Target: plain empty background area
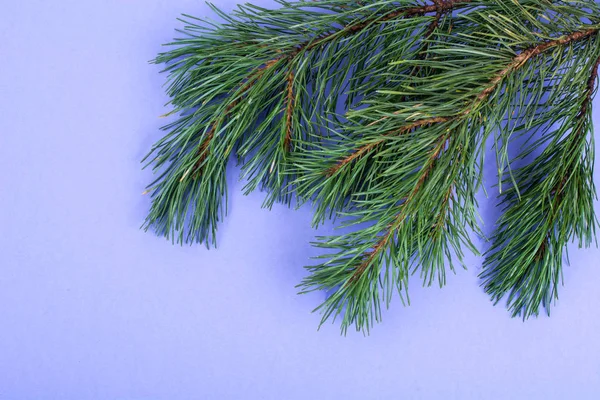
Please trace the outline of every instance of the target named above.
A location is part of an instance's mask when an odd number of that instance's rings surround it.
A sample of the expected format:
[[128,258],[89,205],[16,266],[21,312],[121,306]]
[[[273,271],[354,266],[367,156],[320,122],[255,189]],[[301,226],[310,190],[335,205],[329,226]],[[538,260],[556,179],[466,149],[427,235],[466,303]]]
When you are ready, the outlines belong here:
[[[423,399],[600,399],[600,250],[569,248],[571,265],[564,270],[565,285],[551,315],[527,320],[512,319],[502,304],[494,307],[479,285],[482,258],[469,256],[467,269],[450,276],[446,288],[421,288],[418,278],[411,282],[411,307],[395,301],[368,338],[353,332],[342,338],[338,323],[316,330],[320,316],[309,312],[325,298],[322,293],[299,296],[295,287],[306,274],[304,267],[316,253],[309,243],[315,235],[334,232],[331,224],[312,230],[310,206],[297,211],[278,205],[270,211],[261,208],[264,193],[244,196],[234,171],[230,178],[229,216],[219,229],[219,249],[209,250],[202,246],[176,246],[139,228],[149,207],[149,197],[140,195],[153,175],[141,169],[140,160],[159,137],[166,101],[160,67],[148,63],[175,34],[181,12],[203,17],[212,15],[208,6],[198,0],[64,0],[55,2],[32,0],[3,2],[0,18],[0,230],[0,399]],[[483,201],[481,212],[487,224],[493,225],[495,194],[490,188],[490,198]],[[595,99],[594,123],[600,128],[600,98]],[[221,8],[231,10],[237,1],[216,1]],[[273,1],[253,0],[263,6],[275,6]]]

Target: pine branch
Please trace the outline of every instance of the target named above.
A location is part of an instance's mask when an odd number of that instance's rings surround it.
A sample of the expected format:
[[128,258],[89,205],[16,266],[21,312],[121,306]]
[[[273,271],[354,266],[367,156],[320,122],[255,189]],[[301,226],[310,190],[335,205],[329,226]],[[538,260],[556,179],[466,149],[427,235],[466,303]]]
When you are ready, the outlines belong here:
[[[241,87],[237,96],[230,104],[228,104],[218,122],[216,120],[212,125],[201,142],[198,149],[198,160],[193,168],[196,175],[200,174],[202,165],[208,155],[208,149],[213,138],[217,125],[223,123],[233,108],[238,105],[244,95],[262,75],[264,73],[271,68],[277,63],[278,59],[274,59],[266,62],[265,64],[260,66],[253,72],[249,76]],[[180,181],[183,181],[188,172],[186,172]]]
[[[156,59],[169,74],[168,90],[176,119],[165,127],[167,134],[153,148],[147,158],[158,176],[146,191],[152,194],[152,206],[144,226],[179,243],[201,242],[214,245],[217,225],[226,211],[226,173],[229,157],[236,157],[247,182],[244,193],[259,189],[266,191],[265,207],[278,202],[311,202],[315,205],[314,224],[339,216],[348,233],[317,239],[315,246],[330,250],[301,283],[302,291],[327,290],[331,294],[319,308],[323,321],[340,316],[343,333],[350,325],[367,332],[381,317],[381,304],[388,306],[395,291],[408,303],[407,285],[409,274],[419,271],[424,284],[445,283],[446,270],[457,260],[462,266],[464,248],[477,253],[469,234],[479,233],[475,196],[481,184],[486,141],[493,135],[504,210],[485,261],[482,279],[494,302],[506,296],[513,314],[533,315],[556,294],[564,247],[572,239],[589,246],[595,232],[591,107],[600,56],[600,6],[589,0],[431,0],[427,5],[416,0],[350,1],[332,0],[315,2],[280,2],[280,9],[268,10],[247,4],[228,15],[214,8],[223,23],[211,23],[186,16],[182,37]],[[516,158],[508,156],[513,137],[532,136]],[[518,162],[539,153],[526,167],[512,168]]]
[[[390,227],[384,235],[371,250],[365,253],[365,259],[356,269],[346,284],[347,286],[357,282],[367,268],[372,264],[378,254],[385,249],[392,236],[401,224],[405,222],[408,216],[406,212],[407,209],[406,204],[410,204],[419,191],[422,187],[431,171],[437,158],[442,150],[444,145],[448,139],[448,135],[445,135],[439,142],[432,151],[425,164],[414,188],[403,202],[403,206],[401,210]],[[447,204],[446,198],[450,196],[446,195],[442,204],[443,210]],[[453,185],[451,185],[449,191],[452,190]]]
[[[549,314],[552,301],[558,297],[557,292],[562,274],[563,251],[568,242],[576,238],[586,246],[590,244],[595,233],[596,220],[593,204],[594,193],[592,176],[591,151],[586,139],[590,128],[590,106],[598,74],[600,51],[596,49],[576,74],[587,78],[581,94],[571,86],[563,93],[565,99],[555,106],[555,111],[563,116],[562,124],[553,133],[551,127],[545,130],[552,132],[555,138],[533,162],[515,173],[515,179],[521,192],[516,194],[516,188],[510,189],[503,194],[506,205],[505,212],[498,223],[498,228],[493,238],[494,243],[486,257],[482,277],[486,290],[496,303],[508,294],[508,306],[514,316],[520,315],[525,319],[533,315],[538,315],[540,307],[544,307]],[[579,107],[573,109],[572,104],[577,102],[574,94],[583,99]],[[528,234],[523,236],[517,236],[516,228]],[[597,34],[594,34],[594,39],[598,44]]]
[[[326,170],[325,174],[328,176],[332,176],[345,166],[350,164],[354,160],[364,155],[385,141],[383,137],[377,141],[361,146],[352,154],[344,158],[331,167]],[[465,115],[469,112],[463,114],[459,114],[455,117],[440,117],[428,118],[410,123],[403,127],[392,132],[388,132],[383,136],[400,135],[406,133],[411,132],[415,129],[434,124],[441,123],[445,123],[459,118],[459,116]]]
[[[487,84],[470,95],[462,111],[448,116],[432,117],[402,124],[400,128],[383,134],[376,141],[370,141],[326,170],[326,176],[334,180],[342,167],[349,168],[352,161],[356,161],[375,149],[384,151],[381,145],[393,136],[410,133],[417,136],[421,130],[435,126],[466,121],[472,131],[477,132],[473,125],[477,126],[481,108],[498,89],[506,78],[522,69],[528,61],[541,54],[557,47],[564,47],[587,39],[597,32],[597,28],[573,31],[560,37],[530,46],[512,58],[489,79]],[[375,268],[373,274],[367,275],[365,279],[371,279],[381,271],[381,264],[385,262],[381,256],[394,246],[398,247],[417,248],[410,244],[403,245],[390,241],[395,235],[397,242],[411,239],[401,239],[402,233],[396,232],[402,224],[411,224],[416,215],[406,210],[422,188],[431,170],[431,160],[427,160],[412,192],[402,203],[400,211],[392,222],[373,244],[363,245],[370,248],[363,251],[362,256],[357,258],[349,255],[348,250],[344,250],[332,260],[339,257],[349,261],[334,264],[335,268],[344,271],[353,271],[350,275],[338,275],[336,281],[340,282],[344,294],[324,303],[325,311],[323,316],[324,320],[334,313],[340,313],[345,306],[355,308],[354,302],[367,295],[357,290],[353,293],[352,286],[362,286],[361,279],[370,268]],[[324,264],[311,268],[313,275],[302,284],[306,291],[316,287],[314,283],[324,281],[325,276],[332,267]],[[438,192],[445,192],[436,219],[432,224],[434,229],[440,225],[440,219],[444,220],[451,193],[457,181],[450,181],[445,190],[440,187]],[[369,315],[371,311],[367,308],[362,308],[363,316],[352,315],[341,322],[344,332],[350,323],[355,323],[358,329],[370,329]],[[423,251],[410,250],[405,253],[404,257],[395,261],[387,260],[397,264],[401,268]],[[428,266],[429,262],[423,260],[421,255],[421,265],[425,271],[431,271],[425,275],[430,277],[432,272],[440,267]],[[474,203],[462,203],[462,208],[471,209]],[[412,206],[412,210],[423,209],[418,203]],[[350,247],[350,242],[343,241],[343,249]],[[334,238],[324,238],[324,240],[333,243]],[[417,227],[408,231],[420,232]],[[398,272],[399,276],[405,276],[406,272]],[[367,296],[378,296],[375,292]],[[466,241],[467,246],[471,247],[471,243]],[[372,307],[378,307],[373,302]],[[456,245],[455,250],[460,251]]]
[[[245,164],[245,176],[249,181],[246,192],[262,186],[271,193],[265,203],[268,207],[275,201],[282,200],[288,202],[291,198],[284,190],[295,175],[286,168],[285,154],[290,152],[293,140],[298,142],[301,130],[308,130],[306,137],[319,142],[326,140],[318,134],[318,125],[314,125],[306,111],[311,101],[304,92],[304,98],[294,99],[293,80],[288,79],[294,74],[294,80],[307,82],[311,79],[307,62],[318,62],[326,46],[369,31],[374,38],[379,24],[403,18],[424,17],[432,7],[401,5],[391,12],[380,7],[366,11],[364,6],[339,15],[346,21],[333,31],[324,25],[325,32],[294,44],[282,42],[281,46],[262,39],[258,41],[251,36],[257,36],[256,27],[220,14],[231,22],[229,26],[217,27],[214,33],[226,37],[241,35],[240,39],[211,43],[211,33],[193,22],[188,25],[191,38],[179,41],[183,46],[161,55],[155,60],[166,64],[174,79],[169,91],[173,97],[173,103],[185,116],[166,129],[174,128],[172,133],[189,136],[184,142],[186,148],[177,149],[182,140],[160,141],[156,148],[163,147],[156,159],[155,169],[163,167],[165,160],[172,160],[176,151],[182,158],[182,165],[172,164],[146,191],[155,194],[162,186],[179,194],[180,201],[189,201],[189,188],[181,188],[167,180],[176,179],[177,183],[190,185],[186,178],[192,176],[195,180],[208,172],[222,174],[231,151],[238,147],[238,157],[243,158],[245,154],[257,154]],[[273,85],[275,77],[282,77],[284,107],[280,117],[284,133],[281,138],[281,154],[268,149],[273,138],[265,137],[244,143],[243,138],[259,115],[272,112],[274,104],[270,101],[256,102],[253,113],[248,112],[244,99],[258,95],[255,86]],[[194,236],[203,241],[209,231],[215,232],[213,223],[196,225],[200,232],[192,232],[185,219],[188,212],[182,203],[176,211],[168,206],[174,194],[165,194],[153,209],[145,225],[146,229],[158,222],[157,230],[162,233],[179,231],[179,242]],[[228,76],[223,81],[230,89],[207,90],[210,96],[203,94],[194,99],[195,93],[204,80],[214,86],[214,76]],[[216,139],[241,115],[248,119],[233,132],[229,132],[225,142]],[[255,136],[265,135],[280,118],[273,113],[271,123],[263,124]],[[241,8],[240,18],[261,18],[254,10]],[[444,7],[448,10],[470,2],[464,1],[450,1]],[[213,197],[205,212],[216,211],[218,198]],[[207,176],[198,189],[206,183],[211,188],[218,176]],[[334,75],[320,77],[322,86],[336,79]],[[299,121],[294,122],[294,109],[304,109]],[[191,32],[197,30],[208,32],[206,39]],[[189,152],[187,145],[197,142],[196,152]],[[358,10],[366,16],[356,19],[351,15]],[[214,160],[220,160],[210,169],[205,164]],[[186,87],[193,79],[197,80],[193,87]],[[337,18],[323,15],[323,21]],[[213,214],[209,220],[214,221],[220,218]],[[329,101],[328,110],[337,104]],[[269,27],[261,27],[265,32],[271,32]],[[344,89],[337,82],[339,93]],[[274,10],[272,16],[281,19]],[[225,193],[225,188],[219,188],[218,192]],[[258,171],[267,165],[269,170]],[[318,99],[312,106],[322,102]],[[306,76],[297,76],[300,71]]]
[[427,125],[452,121],[466,117],[490,96],[508,74],[519,69],[530,59],[541,53],[558,46],[565,45],[575,41],[581,40],[597,33],[598,29],[587,29],[589,30],[573,32],[558,39],[541,43],[522,52],[513,59],[504,69],[500,71],[476,97],[475,101],[465,109],[456,115],[448,117],[436,117],[419,120],[408,124],[395,131],[386,133],[383,138],[375,142],[369,143],[360,147],[352,154],[339,161],[333,166],[328,168],[325,173],[328,176],[332,176],[343,167],[350,164],[354,160],[364,155],[385,141],[385,136],[402,134]]

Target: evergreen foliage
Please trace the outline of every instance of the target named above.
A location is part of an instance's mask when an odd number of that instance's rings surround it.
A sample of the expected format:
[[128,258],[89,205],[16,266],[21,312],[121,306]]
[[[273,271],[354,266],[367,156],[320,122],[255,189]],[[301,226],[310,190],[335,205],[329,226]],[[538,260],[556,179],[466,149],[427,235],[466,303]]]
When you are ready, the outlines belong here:
[[[486,142],[494,141],[502,212],[485,258],[481,281],[494,302],[506,298],[511,313],[526,318],[548,308],[557,296],[566,245],[573,241],[588,247],[594,240],[597,222],[594,212],[592,102],[600,63],[600,7],[593,1],[504,0],[360,1],[285,2],[273,11],[246,3],[229,15],[212,7],[223,23],[184,16],[181,33],[155,61],[168,71],[168,92],[176,119],[165,127],[166,133],[144,160],[155,169],[158,178],[147,187],[153,202],[144,226],[175,242],[215,244],[216,226],[226,212],[226,165],[232,157],[240,163],[246,193],[259,189],[266,191],[265,207],[277,202],[315,205],[314,225],[339,216],[343,226],[355,227],[347,233],[319,238],[315,244],[329,252],[308,269],[311,274],[300,284],[301,291],[326,290],[331,294],[319,308],[324,320],[340,318],[343,333],[351,326],[367,333],[396,292],[406,303],[408,275],[418,272],[425,285],[444,285],[446,270],[462,264],[464,250],[478,253],[469,232],[479,233],[476,194],[480,190]],[[512,144],[519,137],[526,141],[515,158]]]

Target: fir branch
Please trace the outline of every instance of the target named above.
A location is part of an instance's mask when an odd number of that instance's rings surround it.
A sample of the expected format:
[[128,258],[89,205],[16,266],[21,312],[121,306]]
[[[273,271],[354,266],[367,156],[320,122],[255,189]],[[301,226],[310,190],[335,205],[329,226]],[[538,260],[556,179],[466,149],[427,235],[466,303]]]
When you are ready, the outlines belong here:
[[[579,112],[576,118],[578,127],[574,133],[575,139],[580,139],[585,132],[586,126],[583,120],[588,117],[589,110],[598,74],[598,69],[600,65],[600,55],[596,60],[592,67],[590,75],[587,82],[587,89]],[[558,216],[559,204],[564,200],[565,196],[564,188],[569,178],[573,172],[572,168],[568,168],[563,177],[552,191],[554,197],[554,201],[551,208],[552,212],[548,224],[554,231],[554,226]],[[548,251],[552,232],[549,231],[543,241],[536,253],[535,261],[540,262],[546,257],[546,252]],[[529,316],[525,312],[524,317]]]
[[[446,0],[433,0],[435,7],[436,5],[435,15],[434,17],[428,26],[424,34],[424,43],[423,48],[418,55],[418,59],[422,60],[426,59],[427,55],[427,50],[429,46],[429,41],[433,36],[436,30],[440,24],[443,16],[453,10],[450,8],[445,8]],[[420,73],[423,67],[419,65],[414,67],[413,71],[411,74],[415,75]]]
[[434,237],[439,234],[447,216],[447,212],[449,203],[453,199],[454,183],[452,183],[448,188],[443,198],[441,205],[442,213],[440,213],[436,222],[433,229]]
[[[222,133],[239,114],[233,110],[248,108],[243,103],[243,99],[254,93],[253,88],[258,84],[265,85],[265,77],[283,76],[283,70],[294,71],[293,65],[304,65],[311,57],[316,63],[325,45],[371,30],[373,35],[377,31],[369,28],[403,17],[410,18],[425,16],[432,7],[400,5],[394,12],[378,8],[363,13],[367,16],[360,18],[349,18],[342,13],[347,21],[336,30],[314,36],[294,45],[284,44],[277,48],[262,40],[258,42],[250,38],[232,41],[227,40],[214,46],[203,44],[209,41],[193,34],[189,40],[180,40],[185,46],[159,56],[156,62],[166,62],[174,78],[169,91],[174,96],[173,103],[184,113],[194,112],[175,123],[174,133],[190,128],[190,136],[185,143],[196,141],[197,145],[192,164],[187,162],[176,170],[174,165],[146,190],[155,194],[162,180],[173,191],[186,191],[168,182],[171,175],[177,175],[177,182],[184,185],[189,175],[197,179],[209,169],[213,174],[223,169],[204,166],[212,157],[226,161],[231,150],[236,147],[244,149],[238,156],[257,150],[258,143],[253,141],[245,145],[241,140],[251,119],[237,129],[235,134],[229,134],[228,145],[223,148],[221,141],[216,146],[214,139]],[[282,191],[294,174],[289,174],[283,162],[283,154],[268,151],[269,159],[263,159],[265,153],[261,149],[245,169],[250,172],[244,175],[250,180],[247,192],[261,185],[272,193],[265,204],[270,205],[277,200],[289,201],[289,196]],[[250,66],[235,88],[229,90],[216,102],[218,95],[202,96],[194,101],[192,95],[196,88],[184,88],[193,77],[205,79],[214,86],[212,75],[225,73],[233,77],[233,71],[244,69],[236,66],[239,62],[221,62],[222,55],[239,60],[240,55],[245,58],[243,63]],[[284,80],[284,110],[281,117],[284,127],[281,148],[290,153],[293,130],[311,129],[308,117],[300,115],[304,123],[294,123],[293,113],[295,106],[293,83],[288,73]],[[146,228],[158,221],[171,231],[171,222],[185,217],[172,211],[166,220],[160,213],[168,211],[166,203],[173,196],[168,196],[161,199],[147,221]],[[231,22],[230,27],[217,28],[216,32],[227,37],[234,31],[248,35],[242,30],[247,29],[244,22],[231,19],[220,14]],[[177,140],[164,147],[168,142],[161,143],[163,156],[157,158],[156,168],[161,167],[165,161],[173,158],[166,153],[171,145],[177,146]],[[457,7],[466,1],[452,1],[445,5],[446,10]],[[255,12],[243,9],[242,16],[250,18],[259,17]],[[257,165],[268,165],[268,173],[257,173]],[[201,26],[191,23],[188,28],[192,30],[202,30]],[[188,230],[185,225],[178,221],[176,230]],[[269,107],[256,109],[255,116],[267,111]],[[200,48],[206,55],[204,60],[196,54]],[[203,115],[207,118],[200,123],[195,115]],[[179,153],[191,156],[188,150],[179,149]],[[319,141],[324,140],[309,132],[309,136]],[[308,99],[298,99],[299,104],[307,104]],[[210,110],[216,106],[218,111],[209,116]],[[336,102],[329,102],[328,108],[332,109]],[[200,229],[214,229],[207,226],[200,225]],[[265,148],[271,139],[263,141]],[[202,100],[199,110],[193,111]],[[299,81],[306,81],[308,77],[301,77]],[[200,77],[202,69],[207,76]],[[197,49],[196,42],[204,46]],[[349,9],[348,16],[356,11]],[[334,80],[332,75],[324,80]],[[267,124],[261,129],[269,129]],[[212,178],[208,176],[207,185]],[[295,70],[294,79],[298,78]],[[203,232],[198,237],[205,237]]]

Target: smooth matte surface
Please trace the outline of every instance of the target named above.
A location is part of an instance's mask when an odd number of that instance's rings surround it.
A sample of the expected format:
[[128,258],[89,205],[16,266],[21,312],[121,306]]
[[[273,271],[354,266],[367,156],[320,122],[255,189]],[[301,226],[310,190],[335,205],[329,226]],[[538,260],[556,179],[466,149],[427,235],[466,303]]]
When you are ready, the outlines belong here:
[[[297,296],[295,286],[304,275],[314,231],[310,228],[311,209],[295,211],[277,205],[271,212],[260,208],[263,194],[241,195],[241,184],[232,175],[230,215],[219,231],[220,249],[208,251],[203,247],[179,247],[138,229],[148,209],[148,198],[140,195],[151,174],[140,171],[139,160],[158,137],[166,100],[162,87],[165,77],[147,63],[173,35],[178,13],[209,16],[208,8],[197,0],[65,0],[4,2],[0,19],[0,191],[0,400],[9,399],[493,399],[600,399],[600,250],[570,250],[572,266],[565,269],[565,285],[551,318],[543,317],[525,322],[511,318],[502,306],[493,307],[477,282],[481,259],[471,256],[468,271],[459,271],[444,289],[421,289],[418,280],[412,282],[410,308],[395,302],[369,337],[353,333],[340,338],[337,324],[316,331],[319,316],[310,312],[323,298],[322,294]],[[489,227],[493,222],[492,198],[481,209]],[[600,96],[596,96],[594,121],[600,127]],[[216,2],[227,10],[234,6],[232,2]],[[327,225],[319,233],[332,231]],[[488,176],[493,184],[493,167]]]

